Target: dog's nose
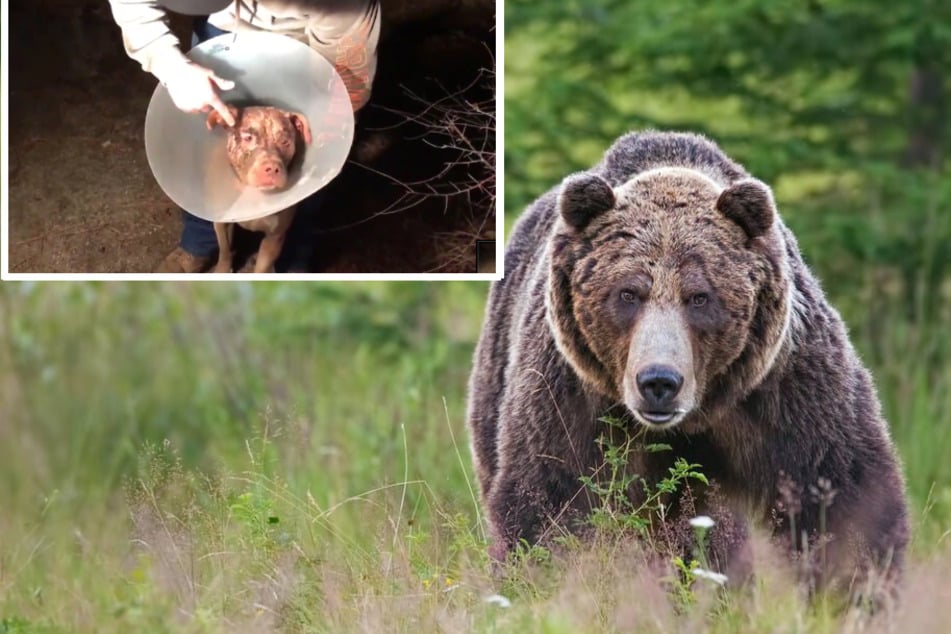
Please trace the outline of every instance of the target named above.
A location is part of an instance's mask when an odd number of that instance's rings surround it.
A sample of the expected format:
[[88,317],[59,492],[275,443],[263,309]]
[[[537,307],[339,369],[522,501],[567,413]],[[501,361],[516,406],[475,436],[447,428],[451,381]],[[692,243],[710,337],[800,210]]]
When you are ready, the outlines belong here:
[[680,391],[684,380],[683,376],[672,367],[660,365],[652,365],[639,372],[636,376],[638,389],[645,400],[650,409],[664,410],[670,407],[671,403]]

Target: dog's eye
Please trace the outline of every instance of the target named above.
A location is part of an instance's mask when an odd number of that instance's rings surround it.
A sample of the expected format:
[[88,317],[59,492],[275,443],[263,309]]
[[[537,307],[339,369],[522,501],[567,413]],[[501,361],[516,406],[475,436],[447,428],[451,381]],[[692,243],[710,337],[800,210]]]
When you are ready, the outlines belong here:
[[624,289],[620,291],[619,296],[622,302],[630,304],[634,304],[638,301],[638,297],[636,293],[632,290],[628,289]]
[[241,132],[240,137],[241,141],[247,143],[253,141],[254,137],[254,135],[250,132],[244,131],[246,132]]
[[708,303],[709,299],[708,295],[705,293],[697,293],[692,295],[690,299],[690,303],[692,307],[699,308],[704,306]]

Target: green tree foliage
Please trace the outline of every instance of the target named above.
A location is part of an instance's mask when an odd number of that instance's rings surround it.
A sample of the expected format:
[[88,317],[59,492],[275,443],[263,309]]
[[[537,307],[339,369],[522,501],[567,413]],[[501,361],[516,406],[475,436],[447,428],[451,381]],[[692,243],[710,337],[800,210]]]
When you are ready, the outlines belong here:
[[[630,127],[688,128],[714,136],[768,180],[802,169],[853,169],[856,162],[880,161],[935,166],[951,140],[945,120],[948,101],[947,69],[951,67],[951,4],[935,0],[901,3],[842,1],[785,2],[688,0],[681,2],[604,0],[544,4],[517,0],[506,3],[507,56],[507,175],[519,177],[531,172],[520,159],[530,150],[544,150],[551,142],[570,168],[583,168],[590,160],[588,145],[575,146],[579,138],[606,142]],[[519,187],[507,187],[511,203],[523,204]]]

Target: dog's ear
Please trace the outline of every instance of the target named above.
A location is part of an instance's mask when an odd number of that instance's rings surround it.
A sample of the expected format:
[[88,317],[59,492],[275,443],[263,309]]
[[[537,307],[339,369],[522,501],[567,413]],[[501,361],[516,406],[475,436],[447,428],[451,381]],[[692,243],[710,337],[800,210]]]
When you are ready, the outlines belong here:
[[312,138],[309,124],[306,117],[303,114],[295,112],[285,112],[284,114],[288,117],[295,127],[303,140],[305,144],[311,144]]
[[[230,128],[224,119],[218,111],[213,108],[206,119],[206,127],[210,130],[219,125],[225,128]],[[240,109],[230,104],[226,106],[232,117],[235,121],[235,126],[239,122]]]

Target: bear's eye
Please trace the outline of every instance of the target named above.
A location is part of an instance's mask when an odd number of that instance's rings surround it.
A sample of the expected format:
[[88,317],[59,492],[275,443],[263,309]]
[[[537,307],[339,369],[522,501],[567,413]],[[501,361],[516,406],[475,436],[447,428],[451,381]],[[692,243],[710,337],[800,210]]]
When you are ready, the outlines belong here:
[[633,304],[637,302],[638,298],[637,294],[633,291],[629,289],[623,289],[619,294],[621,301],[629,304]]
[[690,301],[691,306],[697,308],[705,306],[708,303],[709,299],[708,295],[705,293],[697,293],[691,296]]

